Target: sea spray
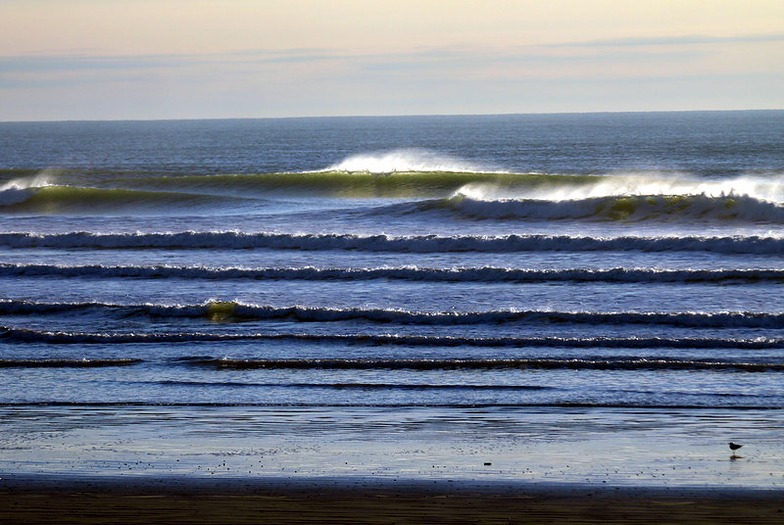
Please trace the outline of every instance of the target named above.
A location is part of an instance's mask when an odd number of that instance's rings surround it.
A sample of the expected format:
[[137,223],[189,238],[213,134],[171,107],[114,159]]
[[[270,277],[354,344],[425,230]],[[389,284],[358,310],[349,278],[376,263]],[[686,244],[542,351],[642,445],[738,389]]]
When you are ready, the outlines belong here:
[[490,172],[495,170],[482,167],[477,164],[434,151],[415,148],[357,154],[352,155],[337,163],[329,166],[323,171],[330,171],[386,174],[398,172]]

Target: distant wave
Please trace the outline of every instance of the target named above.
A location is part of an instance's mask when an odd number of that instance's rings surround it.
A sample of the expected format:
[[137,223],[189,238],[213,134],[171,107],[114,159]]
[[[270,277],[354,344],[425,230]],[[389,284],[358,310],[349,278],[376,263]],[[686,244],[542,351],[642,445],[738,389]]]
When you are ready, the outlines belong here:
[[[141,199],[158,194],[174,199],[178,196],[211,196],[264,198],[271,193],[302,197],[387,198],[446,198],[466,185],[479,184],[527,191],[540,187],[576,187],[596,181],[599,177],[582,175],[531,173],[517,173],[482,169],[466,164],[412,162],[387,169],[369,169],[347,170],[353,162],[349,159],[345,162],[323,170],[290,172],[185,174],[153,174],[146,172],[71,170],[46,171],[18,176],[6,183],[0,185],[0,207],[18,203],[37,195],[41,189],[60,188],[43,194],[56,203],[58,198],[68,202],[82,190],[87,197],[104,206],[122,203],[121,197],[128,199]],[[113,194],[113,190],[127,191],[127,194]]]
[[142,363],[142,359],[0,359],[0,368],[96,368],[122,366],[129,366]]
[[664,337],[487,337],[375,334],[328,334],[247,332],[243,333],[197,332],[74,332],[52,331],[0,326],[0,340],[10,343],[84,344],[151,344],[197,342],[266,341],[275,341],[305,343],[359,344],[395,346],[436,347],[522,348],[562,348],[695,349],[732,349],[751,350],[784,348],[784,339],[763,337],[750,339],[697,337],[674,338]]
[[356,154],[328,167],[324,171],[372,173],[378,173],[385,174],[399,172],[482,172],[494,171],[482,167],[474,163],[429,150],[416,148],[401,149]]
[[681,359],[614,358],[606,359],[592,359],[570,358],[560,359],[538,358],[514,359],[376,359],[369,358],[355,359],[241,359],[197,357],[183,360],[192,365],[206,366],[221,369],[243,370],[254,369],[315,369],[338,370],[392,369],[433,370],[468,369],[539,369],[604,370],[730,370],[752,372],[784,372],[784,363],[759,363]]
[[[343,359],[240,359],[204,357],[178,357],[177,362],[185,365],[237,370],[270,369],[311,369],[330,370],[407,369],[424,371],[428,370],[477,369],[527,369],[618,370],[726,370],[744,372],[784,372],[784,364],[771,362],[748,362],[663,358],[659,359],[626,357],[599,359],[571,358],[510,358],[486,359],[464,358],[430,359],[385,359],[373,358]],[[140,359],[0,359],[0,368],[90,368],[123,367],[145,363]]]
[[170,207],[221,206],[229,199],[241,199],[251,202],[282,194],[303,198],[324,197],[361,199],[394,198],[417,202],[428,199],[433,202],[418,209],[425,212],[441,206],[464,216],[487,219],[550,220],[730,220],[784,223],[784,174],[771,174],[708,180],[687,174],[637,173],[594,174],[522,172],[508,172],[424,150],[397,150],[355,155],[317,171],[226,174],[155,175],[148,173],[57,171],[20,176],[0,186],[0,213],[75,213],[79,212],[147,209],[166,213]]
[[643,268],[575,269],[525,269],[490,267],[464,268],[429,268],[407,267],[354,268],[282,267],[274,268],[220,268],[197,266],[172,266],[166,265],[134,266],[85,265],[81,266],[0,263],[0,277],[51,277],[120,278],[157,279],[162,278],[228,280],[232,279],[354,281],[383,279],[431,282],[513,282],[526,283],[551,282],[677,283],[784,282],[784,269],[665,269]]
[[536,385],[503,384],[485,384],[467,383],[449,384],[373,382],[329,382],[325,381],[315,382],[260,382],[238,381],[220,381],[208,382],[200,381],[174,380],[170,381],[164,380],[148,383],[159,385],[202,388],[207,387],[230,387],[234,388],[253,387],[282,387],[286,388],[323,389],[327,388],[344,390],[349,389],[372,390],[447,390],[470,391],[538,391],[554,389],[555,387]]
[[124,184],[139,185],[144,189],[177,192],[195,192],[219,195],[230,195],[263,197],[272,194],[291,195],[299,197],[374,198],[403,198],[415,200],[430,198],[440,199],[447,198],[467,185],[478,184],[515,189],[524,192],[543,185],[566,186],[579,186],[595,180],[593,176],[475,171],[446,171],[437,169],[425,171],[393,171],[385,172],[328,170],[317,171],[246,174],[193,175],[170,177],[146,177],[125,181]]
[[211,302],[189,305],[80,303],[50,303],[9,300],[0,300],[0,315],[40,315],[90,313],[123,316],[148,316],[154,318],[203,318],[215,321],[250,320],[285,320],[308,323],[358,321],[435,326],[513,323],[534,324],[569,324],[610,325],[634,324],[663,325],[698,328],[723,328],[734,327],[784,329],[784,313],[735,312],[593,312],[585,311],[503,310],[468,312],[453,311],[441,312],[410,311],[398,309],[330,308],[297,306],[283,307],[226,302]]
[[[590,408],[681,409],[716,409],[715,397],[708,395],[708,399],[700,403],[685,403],[681,401],[669,401],[647,402],[628,399],[624,400],[598,401],[571,401],[489,402],[466,401],[461,403],[450,401],[395,402],[369,401],[364,403],[354,402],[329,403],[316,401],[306,402],[275,401],[263,402],[231,401],[233,400],[199,402],[195,401],[176,401],[161,399],[150,401],[137,400],[129,401],[27,401],[0,403],[0,407],[102,407],[151,407],[159,409],[161,407],[207,407],[211,408],[232,407],[272,407],[278,409],[282,407],[301,408],[328,407],[375,408],[409,408],[422,407],[431,408],[435,406],[453,409],[468,409],[508,407],[513,408]],[[772,403],[764,400],[764,395],[761,403],[751,404],[742,396],[737,396],[741,402],[722,404],[722,410],[782,410],[778,397]]]
[[564,235],[442,236],[431,235],[411,236],[332,234],[245,233],[234,231],[210,232],[186,231],[166,233],[106,233],[74,232],[51,234],[23,233],[0,233],[0,246],[16,248],[53,248],[138,249],[145,248],[168,249],[248,249],[345,250],[410,253],[463,252],[483,252],[506,253],[540,251],[632,251],[655,252],[672,251],[784,255],[784,237],[737,236],[707,237],[697,236],[663,237],[622,236],[605,238]]
[[0,191],[0,211],[15,213],[36,213],[47,214],[74,213],[93,214],[97,212],[105,213],[110,211],[147,209],[157,212],[165,212],[172,207],[190,209],[195,205],[210,207],[225,203],[230,198],[186,193],[161,192],[126,189],[106,189],[52,185],[40,187],[30,187],[22,189],[11,188]]
[[747,196],[726,195],[715,197],[704,195],[657,195],[592,197],[578,200],[563,200],[559,201],[523,199],[485,200],[473,198],[461,193],[449,200],[449,207],[463,215],[484,219],[586,220],[607,221],[636,221],[655,220],[671,222],[690,220],[742,221],[775,224],[784,223],[784,206]]

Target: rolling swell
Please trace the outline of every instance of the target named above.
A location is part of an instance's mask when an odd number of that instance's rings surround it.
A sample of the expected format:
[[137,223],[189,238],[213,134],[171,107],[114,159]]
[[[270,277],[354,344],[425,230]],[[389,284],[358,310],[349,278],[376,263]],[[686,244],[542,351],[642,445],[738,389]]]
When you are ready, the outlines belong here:
[[0,368],[100,368],[107,367],[130,366],[144,362],[140,359],[121,358],[119,359],[20,359],[0,359]]
[[78,303],[49,303],[26,301],[0,300],[0,315],[50,315],[93,314],[123,317],[142,316],[153,318],[202,318],[214,321],[269,320],[283,320],[307,323],[358,321],[389,324],[437,326],[447,326],[516,323],[527,324],[556,324],[621,325],[630,324],[661,325],[698,328],[721,328],[734,327],[784,329],[784,313],[734,312],[609,312],[526,310],[504,310],[469,312],[450,311],[446,312],[411,311],[395,309],[331,308],[295,306],[283,307],[244,304],[233,302],[210,302],[192,305],[134,304],[112,304],[92,302]]
[[658,337],[475,337],[379,334],[318,334],[296,333],[270,333],[248,332],[244,333],[184,332],[151,333],[139,332],[75,332],[51,331],[0,326],[0,340],[12,343],[82,344],[151,344],[197,342],[268,341],[388,346],[440,347],[519,348],[533,347],[546,348],[619,348],[640,349],[653,348],[676,349],[729,349],[752,350],[784,348],[784,339],[763,337],[747,339],[730,338]]
[[181,191],[189,191],[193,188],[217,194],[260,193],[273,192],[289,195],[342,197],[347,198],[440,198],[447,197],[466,185],[475,184],[489,184],[518,189],[522,191],[545,184],[554,186],[586,184],[596,180],[596,176],[572,175],[557,175],[534,173],[513,173],[482,171],[455,171],[432,169],[396,169],[390,165],[386,171],[351,170],[341,169],[349,166],[336,166],[332,169],[317,171],[247,174],[194,175],[188,176],[141,178],[130,182],[136,184],[143,183],[145,187]]
[[618,236],[605,238],[585,236],[558,235],[446,236],[429,235],[413,236],[329,234],[242,233],[237,231],[134,233],[94,233],[82,231],[65,233],[47,234],[19,232],[0,233],[0,246],[12,248],[111,249],[265,249],[324,251],[338,250],[399,253],[477,252],[490,253],[503,253],[549,251],[579,251],[706,252],[726,254],[752,254],[773,255],[784,254],[784,238],[768,236],[692,236],[670,237]]
[[12,180],[4,184],[0,182],[0,206],[17,203],[36,197],[39,203],[46,201],[52,204],[72,203],[78,198],[89,200],[94,205],[115,205],[129,199],[174,199],[191,195],[211,196],[262,197],[272,192],[278,195],[314,197],[361,198],[445,198],[467,185],[486,184],[522,191],[544,186],[551,187],[579,187],[598,180],[597,176],[530,173],[516,173],[483,170],[439,169],[445,166],[387,166],[381,171],[358,170],[350,171],[339,165],[331,169],[312,171],[233,174],[184,174],[152,175],[147,172],[110,171],[106,170],[59,170],[55,173],[40,173],[29,170],[11,174]]
[[485,219],[612,221],[732,221],[779,224],[784,223],[784,206],[781,200],[782,177],[772,176],[770,180],[739,178],[713,182],[691,180],[687,177],[675,183],[671,178],[649,174],[611,175],[516,173],[497,171],[463,171],[459,165],[453,171],[439,164],[391,164],[375,168],[351,170],[352,162],[317,171],[241,174],[151,176],[142,172],[136,177],[120,172],[115,174],[65,171],[52,175],[24,175],[0,186],[0,212],[40,214],[110,212],[114,210],[171,212],[172,208],[181,210],[196,205],[220,208],[231,202],[258,200],[281,194],[307,198],[406,199],[404,203],[382,207],[374,213],[407,213],[446,209],[462,217]]
[[218,268],[198,266],[116,266],[96,265],[74,266],[38,264],[0,264],[0,277],[57,277],[158,279],[162,278],[223,280],[238,279],[272,280],[341,281],[358,281],[382,279],[431,282],[515,282],[519,283],[562,282],[653,283],[671,283],[784,282],[784,269],[679,269],[675,270],[644,268],[572,269],[523,269],[492,267],[464,268],[420,268],[416,267],[348,268],[289,267],[257,268]]
[[749,372],[784,372],[784,364],[776,363],[748,363],[744,362],[673,359],[623,358],[615,359],[553,359],[541,358],[519,359],[238,359],[193,357],[180,360],[189,365],[235,370],[272,369],[321,370],[367,370],[386,369],[393,370],[406,369],[423,371],[460,369],[481,370],[512,369],[541,369],[548,370],[559,369],[582,370],[707,370]]
[[12,188],[0,192],[0,210],[9,213],[38,213],[42,214],[75,213],[90,214],[123,210],[145,210],[160,212],[174,207],[188,209],[194,206],[209,207],[225,204],[231,198],[179,192],[160,192],[131,189],[107,189],[51,185],[53,186],[33,187],[20,189]]

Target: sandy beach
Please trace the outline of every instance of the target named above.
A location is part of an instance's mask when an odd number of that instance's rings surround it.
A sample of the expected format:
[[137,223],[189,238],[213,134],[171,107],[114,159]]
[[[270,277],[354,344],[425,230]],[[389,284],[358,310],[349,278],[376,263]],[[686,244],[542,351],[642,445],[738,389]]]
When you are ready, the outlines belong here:
[[784,514],[784,493],[779,490],[685,488],[597,487],[585,485],[515,482],[493,483],[434,481],[374,480],[364,478],[256,479],[153,478],[141,479],[112,478],[11,476],[3,479],[0,488],[0,522],[21,524],[44,523],[290,523],[516,523],[781,523]]

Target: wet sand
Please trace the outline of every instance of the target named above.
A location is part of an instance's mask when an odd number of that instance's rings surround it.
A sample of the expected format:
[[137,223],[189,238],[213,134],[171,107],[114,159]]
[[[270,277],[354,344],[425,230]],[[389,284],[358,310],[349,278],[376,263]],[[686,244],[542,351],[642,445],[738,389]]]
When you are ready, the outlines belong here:
[[[213,523],[400,523],[784,523],[784,478],[780,412],[574,410],[552,413],[542,410],[346,409],[126,407],[27,407],[0,410],[5,429],[0,435],[0,523]],[[730,459],[729,440],[745,443],[742,458]]]
[[125,523],[237,523],[364,523],[368,524],[475,523],[736,523],[772,524],[784,522],[784,490],[769,490],[716,488],[659,488],[595,486],[559,483],[438,481],[352,478],[274,478],[222,479],[166,477],[138,479],[53,476],[10,476],[0,481],[0,523]]

